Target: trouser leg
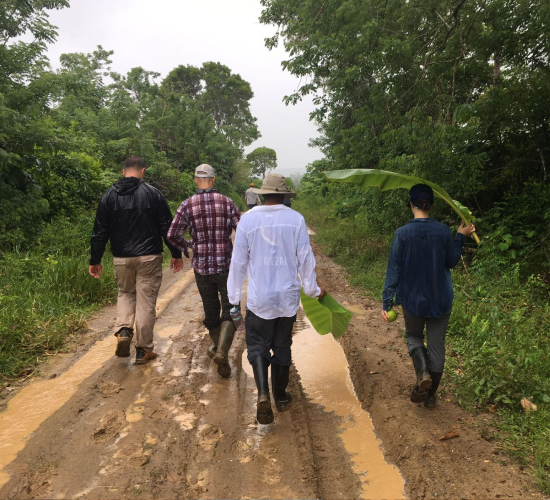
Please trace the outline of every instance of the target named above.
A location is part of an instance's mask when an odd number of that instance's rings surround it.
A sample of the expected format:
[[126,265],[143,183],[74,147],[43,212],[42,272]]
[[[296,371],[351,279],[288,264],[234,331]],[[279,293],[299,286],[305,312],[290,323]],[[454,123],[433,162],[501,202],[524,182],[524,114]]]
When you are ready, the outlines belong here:
[[428,352],[428,366],[430,371],[436,372],[440,373],[444,371],[445,357],[445,345],[446,333],[449,321],[452,312],[450,311],[438,318],[426,318],[426,329]]
[[271,355],[270,351],[275,331],[276,320],[266,320],[259,317],[249,310],[247,310],[245,323],[248,360],[253,367],[254,377],[258,392],[257,407],[257,419],[260,424],[267,424],[273,422],[274,417],[271,407],[268,380],[268,370],[271,360]]
[[276,319],[276,324],[272,347],[273,352],[271,368],[271,377],[273,397],[275,401],[276,406],[279,411],[286,411],[289,407],[292,399],[290,394],[286,391],[289,381],[289,374],[291,362],[292,329],[296,319],[296,315],[292,317],[284,317]]
[[195,277],[198,289],[203,303],[203,307],[205,315],[204,326],[209,330],[219,327],[221,323],[220,318],[221,305],[218,293],[218,285],[216,282],[216,275],[202,275],[196,272],[195,273]]
[[113,259],[114,269],[114,276],[118,287],[117,308],[117,318],[115,324],[115,334],[123,328],[127,328],[133,331],[135,319],[136,305],[136,274],[133,260],[130,258],[120,258],[116,257]]
[[162,254],[136,257],[135,258],[136,275],[136,346],[148,351],[152,351],[154,346],[153,339],[153,333],[156,316],[156,304],[158,295],[162,281]]
[[247,309],[245,323],[247,351],[248,360],[252,365],[254,359],[261,356],[266,358],[269,366],[271,362],[271,354],[270,352],[273,340],[275,329],[275,320],[266,320],[259,317]]

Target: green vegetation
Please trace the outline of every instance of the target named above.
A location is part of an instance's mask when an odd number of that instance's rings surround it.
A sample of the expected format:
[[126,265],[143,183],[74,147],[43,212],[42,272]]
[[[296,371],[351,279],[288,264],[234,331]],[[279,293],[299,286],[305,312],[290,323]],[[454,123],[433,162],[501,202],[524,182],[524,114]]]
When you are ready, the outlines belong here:
[[[547,164],[550,152],[550,41],[546,34],[550,19],[550,4],[542,0],[490,0],[419,2],[263,0],[262,22],[274,26],[274,36],[265,42],[271,48],[282,42],[289,55],[283,66],[301,80],[301,86],[285,100],[292,104],[311,93],[317,108],[312,114],[319,126],[320,136],[312,141],[326,157],[311,164],[301,182],[301,201],[293,203],[317,229],[318,239],[327,253],[348,268],[352,282],[365,287],[369,294],[379,301],[392,234],[409,218],[404,191],[381,192],[325,182],[321,172],[346,169],[377,169],[421,177],[442,186],[453,197],[473,209],[482,245],[468,244],[462,266],[454,272],[456,298],[449,331],[449,346],[456,356],[450,357],[446,375],[453,377],[460,403],[477,410],[499,412],[500,439],[522,459],[536,465],[541,486],[550,492],[550,363],[549,314],[550,278],[550,190]],[[437,203],[433,217],[456,228],[459,219],[442,203]],[[519,401],[525,396],[538,406],[537,412],[524,413]]]
[[[68,0],[6,0],[0,4],[0,198],[0,378],[13,377],[26,372],[25,367],[36,364],[45,353],[59,349],[67,337],[81,327],[88,311],[116,297],[110,258],[103,259],[105,274],[101,280],[94,280],[87,273],[89,246],[94,213],[101,194],[120,177],[123,162],[130,154],[141,156],[147,164],[146,181],[160,189],[171,203],[172,211],[194,191],[193,170],[200,163],[209,163],[217,170],[217,189],[233,198],[241,209],[245,208],[239,188],[232,180],[244,158],[244,149],[260,136],[249,106],[253,95],[251,85],[220,62],[206,62],[199,67],[180,65],[159,82],[160,74],[140,67],[132,68],[125,76],[110,70],[113,53],[99,46],[92,54],[73,53],[60,56],[60,69],[53,72],[45,55],[48,43],[55,41],[57,29],[48,22],[47,9],[68,8]],[[241,179],[242,184],[251,181],[249,169]]]

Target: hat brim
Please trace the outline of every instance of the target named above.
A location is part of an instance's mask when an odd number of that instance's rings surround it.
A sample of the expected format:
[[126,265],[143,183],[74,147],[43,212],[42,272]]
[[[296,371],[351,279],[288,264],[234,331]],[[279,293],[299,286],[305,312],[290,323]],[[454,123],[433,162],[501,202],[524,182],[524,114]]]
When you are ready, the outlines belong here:
[[268,194],[284,195],[284,199],[295,198],[297,194],[297,193],[291,190],[292,191],[278,191],[270,189],[256,188],[250,188],[254,193],[263,195]]

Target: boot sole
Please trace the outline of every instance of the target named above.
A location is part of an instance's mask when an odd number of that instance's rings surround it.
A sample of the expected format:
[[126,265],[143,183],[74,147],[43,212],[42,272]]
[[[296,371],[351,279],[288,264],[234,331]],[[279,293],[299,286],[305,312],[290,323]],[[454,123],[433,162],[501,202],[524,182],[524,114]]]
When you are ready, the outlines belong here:
[[223,378],[229,378],[231,374],[231,369],[230,364],[226,363],[224,364],[219,364],[217,370],[218,374]]
[[411,394],[410,398],[413,403],[423,403],[425,400],[432,385],[431,378],[424,378],[419,384],[415,386]]
[[115,353],[116,356],[121,358],[130,357],[130,353],[131,339],[122,339],[118,341]]
[[291,404],[292,400],[292,397],[287,392],[288,396],[288,399],[283,401],[275,401],[276,409],[280,412],[284,412],[290,409]]
[[274,415],[269,401],[261,401],[263,402],[258,402],[257,407],[257,419],[258,423],[265,425],[270,424],[274,421]]

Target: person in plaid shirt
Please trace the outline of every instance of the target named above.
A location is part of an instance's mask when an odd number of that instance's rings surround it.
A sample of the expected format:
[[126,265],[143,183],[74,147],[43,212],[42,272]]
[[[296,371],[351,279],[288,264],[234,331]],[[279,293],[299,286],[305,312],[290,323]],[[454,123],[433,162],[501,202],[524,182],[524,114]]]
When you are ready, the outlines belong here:
[[[193,250],[192,264],[198,289],[202,299],[205,316],[204,325],[208,330],[213,343],[207,354],[217,363],[219,375],[225,378],[230,377],[231,371],[227,356],[235,334],[235,327],[230,315],[231,306],[227,294],[227,282],[233,247],[232,242],[232,232],[239,222],[241,215],[236,205],[232,200],[213,189],[215,181],[215,171],[210,165],[202,164],[195,169],[195,182],[198,188],[198,193],[183,201],[177,211],[167,235],[167,240],[189,257],[188,248]],[[183,235],[187,229],[193,241],[187,241]]]

